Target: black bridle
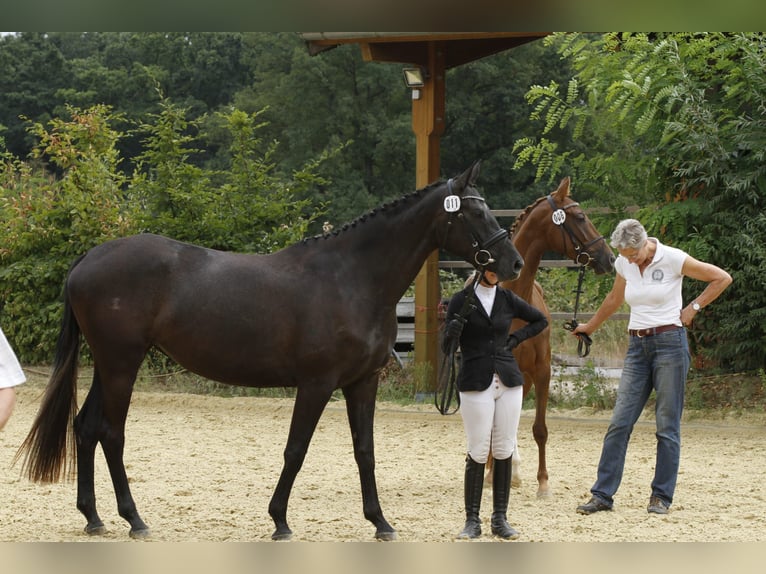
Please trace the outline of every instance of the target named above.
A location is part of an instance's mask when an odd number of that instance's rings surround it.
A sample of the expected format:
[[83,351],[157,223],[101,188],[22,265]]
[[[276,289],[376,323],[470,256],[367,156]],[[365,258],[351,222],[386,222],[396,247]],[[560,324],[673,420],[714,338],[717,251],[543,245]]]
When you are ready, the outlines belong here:
[[[572,243],[576,255],[573,261],[579,265],[578,280],[574,310],[572,319],[563,323],[563,327],[567,330],[574,332],[578,325],[577,315],[584,277],[587,267],[593,259],[588,250],[593,245],[600,241],[605,241],[604,237],[600,236],[586,243],[580,241],[567,224],[566,210],[579,205],[579,203],[574,202],[561,208],[557,206],[551,194],[546,199],[553,212],[552,217],[553,222],[561,228],[565,246],[567,235]],[[588,356],[592,342],[591,337],[585,333],[576,333],[578,340],[578,356],[583,357]]]
[[447,183],[448,189],[448,199],[454,197],[458,197],[460,202],[459,207],[455,210],[449,212],[449,217],[442,246],[446,246],[446,242],[455,217],[461,219],[468,228],[468,232],[471,237],[471,245],[475,249],[474,258],[474,263],[481,272],[489,265],[495,262],[489,249],[501,241],[509,237],[509,231],[499,227],[487,238],[482,240],[476,229],[464,215],[462,211],[462,205],[465,200],[475,200],[486,204],[486,200],[482,197],[477,195],[473,195],[457,196],[452,193],[453,184],[453,180],[449,179]]

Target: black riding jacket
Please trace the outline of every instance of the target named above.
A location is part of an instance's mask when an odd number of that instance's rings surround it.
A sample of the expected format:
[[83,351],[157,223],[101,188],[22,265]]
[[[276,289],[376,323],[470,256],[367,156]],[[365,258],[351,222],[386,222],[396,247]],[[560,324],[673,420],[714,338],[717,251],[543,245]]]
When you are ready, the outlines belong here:
[[[539,310],[511,291],[498,286],[490,316],[488,316],[480,301],[476,299],[476,309],[468,315],[460,337],[461,358],[459,371],[456,384],[459,391],[476,391],[485,390],[490,384],[494,373],[498,374],[503,384],[509,387],[523,385],[524,380],[512,351],[505,347],[510,335],[520,343],[544,330],[548,324],[546,316]],[[455,294],[450,301],[447,311],[446,324],[457,316],[473,286],[469,285],[466,289]],[[516,318],[526,321],[526,325],[510,333],[511,323]]]

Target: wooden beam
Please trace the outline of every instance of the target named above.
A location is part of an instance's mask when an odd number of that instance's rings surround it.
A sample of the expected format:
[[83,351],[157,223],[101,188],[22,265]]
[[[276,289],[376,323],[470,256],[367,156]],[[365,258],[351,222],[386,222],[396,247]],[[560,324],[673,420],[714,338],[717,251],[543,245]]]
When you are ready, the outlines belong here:
[[[412,99],[412,127],[416,137],[416,187],[420,189],[440,178],[440,139],[445,127],[445,50],[442,42],[428,42],[428,68],[430,72],[423,87],[418,90],[417,97]],[[440,299],[439,274],[439,252],[435,251],[430,254],[415,280],[415,349],[414,358],[416,364],[428,365],[426,386],[431,389],[436,389],[438,362],[438,307]]]
[[[444,53],[444,69],[449,69],[507,50],[514,48],[539,38],[539,36],[531,36],[474,38],[466,39],[453,39],[439,42]],[[359,43],[364,61],[399,62],[422,66],[428,69],[429,55],[428,46],[433,42],[413,41],[395,41],[389,42],[372,41]]]

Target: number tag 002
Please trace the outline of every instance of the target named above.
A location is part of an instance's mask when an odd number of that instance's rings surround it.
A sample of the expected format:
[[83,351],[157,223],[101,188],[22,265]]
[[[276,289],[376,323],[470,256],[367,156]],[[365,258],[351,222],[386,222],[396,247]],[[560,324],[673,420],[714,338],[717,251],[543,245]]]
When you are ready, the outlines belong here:
[[560,226],[565,222],[566,218],[566,212],[562,209],[558,209],[553,212],[552,216],[552,220],[555,225]]
[[459,211],[461,206],[461,201],[459,196],[455,195],[450,195],[444,198],[444,207],[445,211],[449,213],[453,213]]

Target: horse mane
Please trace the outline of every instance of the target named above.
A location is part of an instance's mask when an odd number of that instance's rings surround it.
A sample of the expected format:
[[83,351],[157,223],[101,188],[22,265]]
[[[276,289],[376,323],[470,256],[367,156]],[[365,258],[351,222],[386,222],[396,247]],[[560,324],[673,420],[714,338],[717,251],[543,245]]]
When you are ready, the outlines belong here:
[[386,212],[392,212],[399,210],[413,199],[418,199],[426,195],[432,189],[442,184],[444,181],[437,181],[425,187],[383,204],[374,208],[351,221],[344,224],[339,228],[336,228],[331,231],[304,238],[301,243],[305,244],[311,241],[316,241],[337,236],[354,228],[381,213]]
[[513,235],[521,225],[523,221],[532,210],[542,201],[546,200],[548,196],[544,196],[539,198],[533,203],[528,206],[518,215],[511,228],[511,235]]

